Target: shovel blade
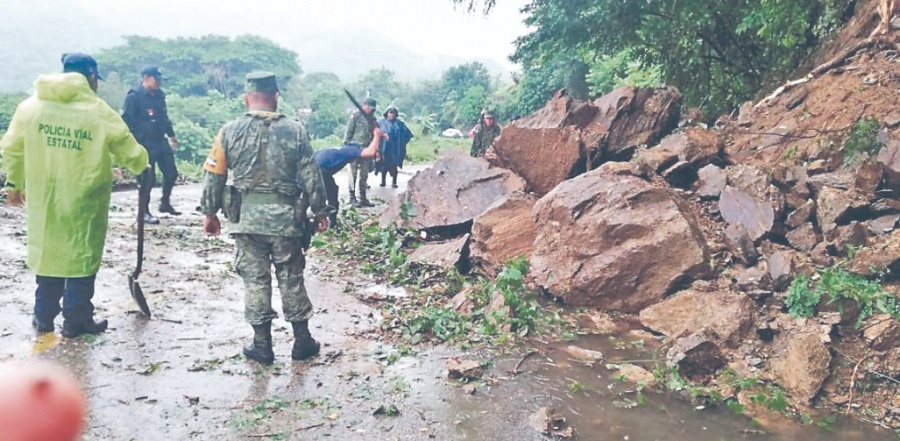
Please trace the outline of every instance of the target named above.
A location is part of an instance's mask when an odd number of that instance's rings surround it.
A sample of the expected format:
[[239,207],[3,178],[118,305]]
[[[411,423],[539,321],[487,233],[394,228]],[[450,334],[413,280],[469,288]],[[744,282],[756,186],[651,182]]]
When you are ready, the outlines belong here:
[[138,281],[131,277],[129,277],[129,286],[132,298],[135,300],[139,307],[141,312],[148,318],[152,317],[151,316],[151,312],[148,305]]

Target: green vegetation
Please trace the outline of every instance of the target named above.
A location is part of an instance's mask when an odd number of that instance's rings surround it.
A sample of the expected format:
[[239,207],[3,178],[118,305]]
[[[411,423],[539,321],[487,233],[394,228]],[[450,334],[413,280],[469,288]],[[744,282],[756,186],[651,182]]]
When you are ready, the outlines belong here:
[[[669,84],[681,89],[687,107],[703,107],[705,116],[714,119],[778,84],[799,67],[819,44],[829,38],[852,15],[858,3],[852,0],[763,0],[631,1],[609,0],[535,0],[522,8],[531,33],[516,39],[516,51],[511,58],[522,66],[522,72],[501,106],[508,115],[525,114],[540,106],[559,88],[566,87],[570,95],[579,98],[592,98],[624,84],[642,85]],[[496,0],[450,0],[474,10],[490,11]]]
[[[383,327],[411,344],[429,340],[455,342],[481,342],[491,344],[502,344],[516,337],[545,332],[553,326],[562,323],[557,313],[547,310],[538,303],[536,294],[528,291],[524,284],[528,269],[527,260],[523,257],[511,260],[494,280],[475,276],[465,276],[454,270],[448,270],[410,262],[407,250],[418,242],[416,231],[379,227],[376,222],[353,208],[342,212],[341,228],[314,237],[312,244],[317,250],[337,258],[345,271],[360,272],[374,276],[376,280],[407,288],[411,296],[381,303],[385,318]],[[461,311],[449,304],[450,297],[466,291],[466,301],[472,307]],[[416,215],[407,204],[401,210],[407,218]]]
[[900,303],[895,295],[885,289],[878,280],[869,280],[859,275],[850,273],[840,265],[817,271],[820,279],[814,282],[805,276],[798,276],[791,284],[786,304],[790,313],[795,317],[811,317],[815,315],[815,310],[821,299],[825,299],[830,303],[842,300],[854,301],[860,308],[857,325],[861,324],[864,320],[874,314],[884,313],[900,319]]
[[877,119],[873,117],[865,117],[858,120],[854,125],[850,133],[841,148],[845,156],[845,163],[850,163],[862,154],[876,155],[881,147],[881,143],[877,140],[877,135],[882,126]]

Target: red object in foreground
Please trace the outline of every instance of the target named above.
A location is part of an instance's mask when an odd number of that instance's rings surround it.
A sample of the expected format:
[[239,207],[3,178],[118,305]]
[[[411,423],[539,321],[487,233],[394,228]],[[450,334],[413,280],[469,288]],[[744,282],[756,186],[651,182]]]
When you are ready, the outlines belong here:
[[85,396],[77,379],[65,368],[42,361],[0,363],[0,429],[0,437],[5,441],[74,441],[78,439],[84,426],[85,408]]

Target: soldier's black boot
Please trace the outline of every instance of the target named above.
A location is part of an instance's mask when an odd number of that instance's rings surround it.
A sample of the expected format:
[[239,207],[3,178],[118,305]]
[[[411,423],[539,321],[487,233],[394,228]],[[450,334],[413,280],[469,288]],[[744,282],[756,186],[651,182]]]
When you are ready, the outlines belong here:
[[303,360],[311,357],[319,353],[320,349],[320,344],[312,338],[308,328],[308,321],[292,322],[292,325],[295,339],[291,354],[292,360]]
[[268,365],[274,363],[274,354],[272,346],[271,326],[271,322],[260,325],[252,325],[254,332],[254,337],[252,343],[243,348],[243,354],[247,357],[260,363]]
[[161,200],[159,207],[159,212],[167,213],[178,216],[182,213],[178,211],[170,204],[170,199],[168,195],[164,195]]
[[39,333],[48,333],[54,331],[54,325],[52,320],[48,321],[39,319],[37,316],[33,316],[32,324],[35,330]]
[[349,201],[350,205],[357,208],[360,206],[359,202],[356,197],[355,192],[354,190],[350,190],[349,195]]
[[65,338],[74,338],[84,334],[99,334],[105,331],[108,327],[108,321],[106,320],[94,321],[92,318],[89,322],[76,324],[68,320],[64,321],[61,333]]
[[380,187],[386,187],[386,173],[383,173],[382,176],[381,180]]
[[359,207],[374,207],[375,205],[367,199],[367,196],[365,191],[360,191],[360,198],[358,204]]

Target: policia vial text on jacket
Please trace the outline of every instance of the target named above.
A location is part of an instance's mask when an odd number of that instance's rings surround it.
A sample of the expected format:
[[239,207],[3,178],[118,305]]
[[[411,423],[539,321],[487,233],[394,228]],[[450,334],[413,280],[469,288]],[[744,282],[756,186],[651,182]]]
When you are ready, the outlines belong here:
[[46,142],[48,146],[80,151],[81,149],[81,140],[89,141],[93,141],[90,131],[85,129],[73,129],[68,127],[39,123],[38,128],[39,133],[47,135]]

